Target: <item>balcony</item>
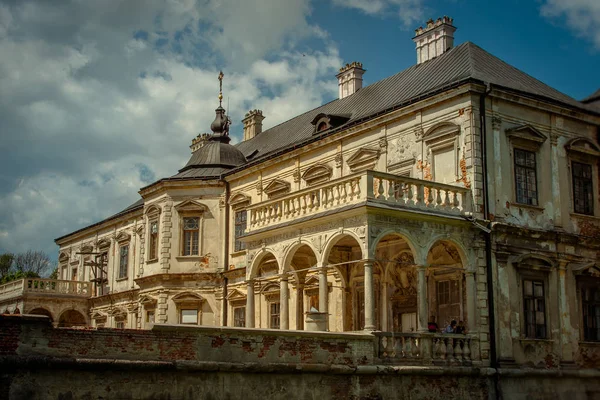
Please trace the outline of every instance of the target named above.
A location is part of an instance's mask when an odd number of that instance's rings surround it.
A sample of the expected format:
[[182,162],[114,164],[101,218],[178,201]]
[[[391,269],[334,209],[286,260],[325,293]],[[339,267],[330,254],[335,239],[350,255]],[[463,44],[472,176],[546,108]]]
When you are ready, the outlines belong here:
[[276,199],[265,201],[249,207],[248,234],[263,228],[282,223],[296,221],[300,218],[315,216],[321,213],[340,209],[359,204],[390,207],[412,211],[423,212],[448,216],[470,215],[473,211],[471,190],[468,188],[373,171],[364,171],[295,192]]
[[27,278],[13,281],[0,286],[0,300],[8,299],[31,293],[38,295],[63,296],[83,298],[89,298],[92,293],[92,286],[91,282],[74,281],[64,280],[58,280],[35,278]]
[[443,365],[466,366],[478,365],[481,361],[479,347],[479,341],[477,335],[448,334],[432,333],[406,333],[374,332],[378,345],[378,356],[383,364],[402,364],[413,365],[417,364],[430,365]]

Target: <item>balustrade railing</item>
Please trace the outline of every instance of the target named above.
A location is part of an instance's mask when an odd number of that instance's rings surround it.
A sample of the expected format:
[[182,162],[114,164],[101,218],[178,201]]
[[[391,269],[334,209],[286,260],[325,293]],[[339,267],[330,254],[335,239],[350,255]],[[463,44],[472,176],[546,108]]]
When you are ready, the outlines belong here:
[[0,286],[0,299],[5,299],[18,296],[24,293],[40,293],[56,295],[68,295],[80,297],[90,297],[92,293],[92,286],[91,282],[63,280],[57,280],[37,278],[27,278],[13,281]]
[[472,212],[471,190],[468,188],[372,171],[364,171],[285,195],[279,198],[265,201],[249,207],[248,232],[277,223],[291,221],[327,210],[336,209],[363,201],[376,201],[404,208],[424,210],[445,214],[463,214]]
[[379,358],[386,363],[397,363],[415,362],[421,364],[437,364],[470,365],[474,362],[480,362],[479,343],[476,335],[433,334],[377,332],[379,347]]
[[369,171],[369,174],[367,186],[369,190],[368,197],[374,199],[384,202],[411,208],[435,210],[437,212],[449,214],[462,214],[472,212],[472,205],[471,190],[468,188],[412,178],[377,172]]

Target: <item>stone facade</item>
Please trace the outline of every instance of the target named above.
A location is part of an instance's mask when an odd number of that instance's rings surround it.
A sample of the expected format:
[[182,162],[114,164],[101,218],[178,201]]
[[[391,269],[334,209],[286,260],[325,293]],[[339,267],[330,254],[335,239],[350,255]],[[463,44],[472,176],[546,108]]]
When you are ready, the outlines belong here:
[[[141,202],[111,218],[58,239],[61,280],[86,282],[90,289],[86,309],[81,311],[90,327],[148,329],[157,324],[184,324],[303,331],[374,332],[376,355],[385,365],[432,365],[450,360],[463,366],[596,369],[600,362],[600,195],[598,182],[600,114],[585,108],[468,81],[344,128],[345,116],[320,113],[312,120],[316,133],[341,126],[336,132],[254,162],[249,158],[245,168],[233,168],[216,179],[200,176],[161,180],[140,190]],[[445,336],[440,333],[452,320],[461,321],[467,334]],[[0,306],[10,310],[16,298],[0,287]],[[59,316],[43,298],[34,308],[43,308],[55,321]],[[451,18],[430,26],[453,32]],[[249,139],[269,134],[259,129],[263,113]],[[195,154],[213,139],[192,142]],[[436,58],[446,51],[444,46],[436,46]],[[432,317],[437,320],[437,328],[430,332]],[[362,63],[347,66],[362,71]],[[344,100],[356,94],[344,92]],[[430,59],[418,58],[426,66]]]

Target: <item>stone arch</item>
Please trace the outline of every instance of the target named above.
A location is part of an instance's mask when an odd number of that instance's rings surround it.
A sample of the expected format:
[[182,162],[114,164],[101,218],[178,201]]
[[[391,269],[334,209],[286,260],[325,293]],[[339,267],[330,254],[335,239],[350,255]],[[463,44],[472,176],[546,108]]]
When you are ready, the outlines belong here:
[[388,229],[384,230],[373,240],[369,250],[369,254],[375,255],[376,250],[378,245],[382,239],[389,235],[397,236],[403,239],[411,250],[415,263],[424,263],[424,258],[420,248],[415,245],[416,241],[411,234],[407,231],[403,229],[395,228],[397,229]]
[[331,252],[334,246],[341,240],[349,236],[353,238],[356,242],[361,250],[361,259],[367,259],[368,255],[364,246],[364,243],[354,232],[350,231],[344,230],[333,235],[327,242],[322,253],[321,263],[327,263]]
[[51,322],[55,321],[54,320],[54,318],[51,312],[45,308],[43,307],[36,307],[25,313],[27,314],[38,315],[47,316],[49,317]]
[[457,251],[460,258],[459,260],[462,264],[464,269],[467,271],[474,271],[475,267],[476,267],[471,252],[468,252],[462,244],[457,240],[446,235],[437,235],[431,238],[425,247],[426,251],[425,254],[424,263],[430,264],[429,256],[432,249],[440,242],[446,242],[450,244],[455,247]]
[[283,261],[280,266],[280,273],[288,272],[290,269],[291,263],[295,254],[301,247],[306,246],[310,248],[314,254],[319,263],[321,254],[315,248],[310,241],[304,240],[299,240],[290,246],[289,246],[284,253],[283,258],[282,256]]
[[423,137],[427,139],[434,136],[452,134],[458,134],[460,131],[460,126],[452,122],[447,121],[443,121],[435,124],[427,129],[424,133]]
[[544,255],[532,253],[526,253],[516,256],[510,260],[513,265],[518,265],[522,263],[527,260],[538,260],[544,263],[548,268],[553,268],[557,266],[556,262],[550,258]]
[[280,261],[277,256],[275,251],[270,248],[264,248],[257,253],[252,260],[250,268],[247,274],[247,279],[253,279],[257,277],[259,271],[258,270],[262,262],[265,258],[270,256],[274,257],[278,265],[281,265]]
[[58,320],[58,326],[61,327],[87,326],[87,321],[85,316],[80,312],[74,309],[69,309],[62,312]]

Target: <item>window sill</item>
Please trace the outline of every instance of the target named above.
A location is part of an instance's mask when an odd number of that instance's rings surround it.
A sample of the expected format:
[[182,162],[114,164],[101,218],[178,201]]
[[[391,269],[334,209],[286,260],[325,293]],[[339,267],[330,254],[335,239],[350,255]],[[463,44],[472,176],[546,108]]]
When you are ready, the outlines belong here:
[[244,255],[246,255],[248,251],[246,250],[248,249],[243,249],[245,250],[241,250],[233,252],[229,255],[232,257],[238,257]]
[[201,261],[199,260],[206,258],[203,256],[196,255],[192,255],[190,256],[177,256],[175,257],[177,261]]
[[522,343],[539,344],[554,344],[555,341],[551,339],[546,339],[526,338],[519,338],[521,339],[517,339]]
[[572,212],[570,213],[571,217],[575,217],[580,218],[587,219],[595,221],[600,221],[600,216],[591,215],[587,214],[583,214]]
[[115,279],[115,282],[120,282],[129,280],[128,279],[127,275],[126,277],[123,277]]
[[511,207],[516,207],[528,209],[537,211],[542,212],[544,211],[544,207],[534,205],[524,204],[515,202],[511,204]]
[[149,260],[145,261],[145,263],[146,265],[151,264],[157,263],[160,260],[157,258],[156,258]]
[[600,347],[600,341],[580,341],[579,344],[580,346],[589,347]]

